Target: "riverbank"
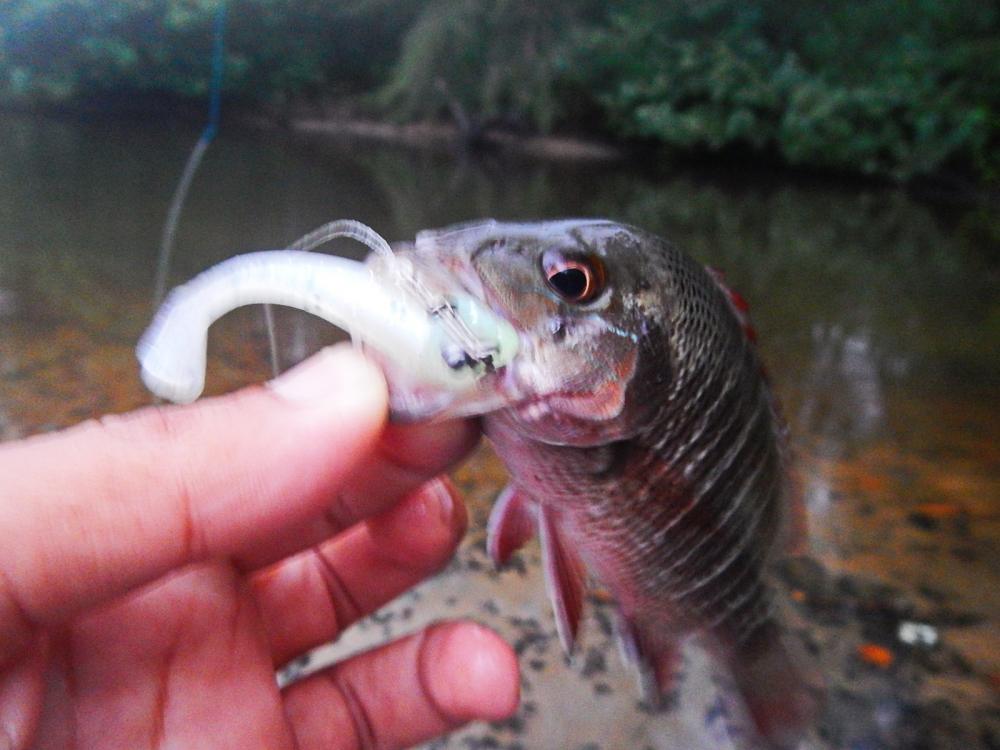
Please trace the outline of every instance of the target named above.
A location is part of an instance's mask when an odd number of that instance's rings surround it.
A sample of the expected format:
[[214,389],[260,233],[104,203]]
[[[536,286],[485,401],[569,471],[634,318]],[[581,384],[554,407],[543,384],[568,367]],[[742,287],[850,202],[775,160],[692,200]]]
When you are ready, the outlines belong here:
[[[292,117],[287,124],[292,131],[312,135],[328,135],[342,138],[346,137],[385,143],[395,143],[424,148],[442,148],[452,150],[466,148],[469,144],[460,129],[452,125],[425,121],[408,124],[398,124],[371,119],[306,117]],[[596,140],[565,136],[526,134],[487,129],[477,140],[476,147],[484,147],[544,160],[595,161],[622,161],[634,155],[634,151],[626,147]]]
[[[524,130],[496,127],[483,128],[472,141],[454,122],[424,120],[411,123],[397,123],[375,117],[349,101],[296,102],[278,108],[235,102],[223,107],[221,130],[242,129],[286,132],[303,137],[388,145],[452,154],[489,153],[542,162],[591,164],[618,163],[664,176],[678,173],[761,184],[791,183],[864,188],[900,188],[913,198],[929,204],[960,209],[977,208],[986,213],[1000,215],[1000,182],[976,183],[958,174],[937,174],[900,183],[883,177],[788,164],[776,156],[737,150],[691,153],[646,142],[615,142],[585,135],[559,133],[546,135]],[[95,99],[67,104],[26,107],[0,103],[0,113],[89,121],[176,121],[182,123],[204,123],[206,115],[204,104],[180,97],[141,95],[129,98]],[[1000,227],[987,231],[991,242],[1000,242]]]
[[693,154],[647,144],[613,142],[584,136],[557,134],[550,135],[501,129],[484,129],[472,144],[463,131],[452,123],[429,121],[401,124],[338,110],[331,115],[293,109],[276,117],[246,113],[240,118],[259,127],[280,127],[300,135],[354,140],[365,142],[400,145],[409,148],[455,152],[488,151],[543,161],[562,162],[627,163],[649,166],[657,163],[686,171],[697,169],[712,173],[727,172],[729,178],[745,173],[765,182],[777,180],[850,185],[900,187],[917,200],[953,206],[995,206],[1000,204],[1000,186],[974,183],[959,175],[945,174],[923,177],[900,183],[877,176],[796,166],[758,154],[732,150],[721,153],[701,152]]

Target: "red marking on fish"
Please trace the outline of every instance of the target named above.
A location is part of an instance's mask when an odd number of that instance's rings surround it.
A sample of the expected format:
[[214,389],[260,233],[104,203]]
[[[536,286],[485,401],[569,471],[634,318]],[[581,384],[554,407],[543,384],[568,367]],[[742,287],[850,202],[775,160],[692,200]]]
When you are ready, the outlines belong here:
[[723,292],[746,337],[753,343],[757,343],[757,332],[751,321],[748,302],[740,293],[732,289],[726,282],[724,273],[720,270],[707,265],[706,270],[711,277]]

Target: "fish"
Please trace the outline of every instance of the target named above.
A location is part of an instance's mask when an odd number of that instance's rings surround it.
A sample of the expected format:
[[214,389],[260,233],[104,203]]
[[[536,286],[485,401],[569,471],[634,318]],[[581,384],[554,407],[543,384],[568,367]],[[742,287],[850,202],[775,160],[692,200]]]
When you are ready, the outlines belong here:
[[703,267],[673,243],[641,229],[601,218],[523,223],[484,221],[420,232],[415,241],[394,247],[429,289],[472,296],[517,331],[517,357],[484,375],[474,395],[445,405],[438,396],[425,397],[389,377],[394,417],[405,420],[478,413],[486,435],[509,470],[510,482],[497,499],[488,521],[487,550],[499,567],[533,536],[538,536],[559,639],[568,653],[578,638],[588,586],[595,581],[615,598],[622,651],[639,668],[646,690],[654,696],[666,694],[674,683],[680,645],[690,634],[702,634],[716,658],[729,669],[759,737],[770,747],[792,746],[816,717],[821,683],[790,644],[776,610],[777,596],[770,582],[770,565],[783,554],[801,549],[805,535],[805,512],[791,480],[787,431],[764,369],[744,298],[728,288],[720,272]]

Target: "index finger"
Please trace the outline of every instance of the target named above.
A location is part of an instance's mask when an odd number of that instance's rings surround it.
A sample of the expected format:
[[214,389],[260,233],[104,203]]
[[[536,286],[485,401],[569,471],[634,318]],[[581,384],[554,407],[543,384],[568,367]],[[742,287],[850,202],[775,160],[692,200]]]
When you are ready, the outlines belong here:
[[[151,408],[0,447],[0,482],[4,488],[0,509],[0,664],[29,644],[33,631],[199,559],[231,556],[301,525],[320,513],[361,468],[379,475],[378,455],[393,455],[380,448],[387,410],[386,387],[380,372],[359,354],[343,349],[321,354],[282,377],[270,388],[256,387],[184,407]],[[419,456],[425,464],[406,467],[413,479],[428,480],[470,446],[468,426],[432,427],[439,453]],[[360,497],[342,512],[344,524],[381,510],[395,499],[375,492],[371,508]]]

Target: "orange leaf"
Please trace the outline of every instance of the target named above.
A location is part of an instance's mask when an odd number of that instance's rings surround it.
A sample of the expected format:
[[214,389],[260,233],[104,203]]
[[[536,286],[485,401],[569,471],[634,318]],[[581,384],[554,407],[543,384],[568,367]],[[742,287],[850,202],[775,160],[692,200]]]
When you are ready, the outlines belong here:
[[858,656],[865,662],[882,669],[888,668],[894,662],[894,654],[888,648],[872,643],[858,645],[857,650]]

